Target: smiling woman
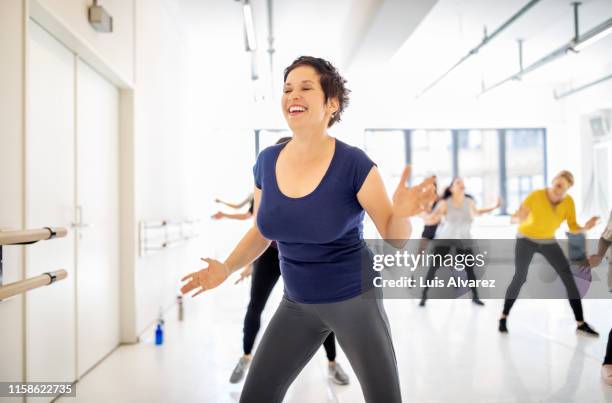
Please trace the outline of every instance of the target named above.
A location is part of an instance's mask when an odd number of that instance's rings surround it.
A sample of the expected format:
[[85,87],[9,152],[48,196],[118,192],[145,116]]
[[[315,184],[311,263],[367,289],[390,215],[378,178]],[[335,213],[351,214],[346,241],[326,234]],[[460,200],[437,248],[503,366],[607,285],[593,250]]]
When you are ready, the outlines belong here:
[[[350,90],[345,87],[346,80],[342,78],[334,66],[324,59],[307,56],[302,56],[297,59],[285,70],[284,79],[284,94],[282,100],[286,118],[291,128],[293,121],[289,119],[297,116],[308,111],[310,103],[314,106],[320,104],[319,99],[312,99],[313,103],[309,102],[309,98],[313,97],[318,98],[323,94],[323,104],[333,101],[329,106],[332,111],[327,127],[339,122],[343,111],[348,106]],[[296,76],[289,77],[290,73],[299,67],[302,79],[298,80]],[[305,104],[300,104],[292,94],[299,94],[302,98]],[[315,110],[312,115],[321,117],[320,111]],[[310,92],[310,97],[306,94]]]
[[293,134],[290,141],[269,147],[261,152],[254,167],[254,212],[256,222],[224,263],[207,258],[208,268],[184,277],[190,281],[181,289],[184,293],[200,288],[195,295],[219,285],[234,271],[248,264],[262,253],[273,239],[277,242],[285,294],[260,343],[242,392],[240,402],[281,402],[288,388],[328,335],[333,331],[354,368],[367,402],[401,402],[399,378],[387,317],[381,301],[375,298],[363,298],[365,294],[377,296],[371,281],[362,278],[363,263],[371,266],[372,255],[363,241],[363,220],[366,211],[384,239],[406,240],[412,231],[408,217],[419,214],[435,197],[432,177],[409,189],[406,184],[411,170],[407,166],[390,202],[376,165],[363,151],[329,136],[326,129],[339,121],[348,100],[346,82],[329,62],[319,58],[303,56],[297,59],[285,71],[284,92],[281,103],[284,116]]

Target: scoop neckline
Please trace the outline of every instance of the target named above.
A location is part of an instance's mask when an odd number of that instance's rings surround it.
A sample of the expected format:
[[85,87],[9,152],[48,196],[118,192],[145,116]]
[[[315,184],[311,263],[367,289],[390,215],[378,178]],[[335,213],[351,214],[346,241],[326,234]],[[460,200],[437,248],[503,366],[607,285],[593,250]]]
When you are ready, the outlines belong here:
[[292,197],[288,196],[282,192],[278,183],[276,172],[276,168],[279,156],[281,152],[289,142],[284,143],[277,152],[274,160],[273,169],[274,180],[273,181],[277,192],[283,197],[290,200],[300,200],[308,198],[317,192],[321,188],[323,184],[326,180],[333,166],[336,159],[338,146],[338,141],[335,137],[331,137],[334,139],[334,150],[329,164],[322,178],[314,189],[309,193],[303,196],[297,197]]

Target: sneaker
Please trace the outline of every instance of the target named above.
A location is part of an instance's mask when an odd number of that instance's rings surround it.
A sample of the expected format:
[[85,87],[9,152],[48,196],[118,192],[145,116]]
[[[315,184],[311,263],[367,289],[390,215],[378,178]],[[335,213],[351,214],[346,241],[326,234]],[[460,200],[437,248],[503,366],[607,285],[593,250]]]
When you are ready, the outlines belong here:
[[603,365],[601,371],[603,380],[609,385],[612,386],[612,364],[607,364],[609,365]]
[[593,329],[585,322],[583,324],[577,327],[577,332],[589,336],[596,337],[600,336],[598,335],[600,334]]
[[506,318],[504,318],[499,320],[499,332],[504,333],[508,333],[508,331],[506,323]]
[[328,370],[328,378],[333,382],[339,385],[349,385],[349,378],[342,368],[338,362],[333,365],[329,365]]
[[424,307],[426,303],[426,299],[421,299],[419,303],[420,308],[421,307]]
[[230,377],[230,383],[234,384],[239,382],[243,379],[246,372],[250,364],[251,359],[243,356],[241,357],[233,371]]
[[482,301],[478,298],[473,298],[472,301],[474,304],[481,306],[484,306],[485,305],[483,301]]

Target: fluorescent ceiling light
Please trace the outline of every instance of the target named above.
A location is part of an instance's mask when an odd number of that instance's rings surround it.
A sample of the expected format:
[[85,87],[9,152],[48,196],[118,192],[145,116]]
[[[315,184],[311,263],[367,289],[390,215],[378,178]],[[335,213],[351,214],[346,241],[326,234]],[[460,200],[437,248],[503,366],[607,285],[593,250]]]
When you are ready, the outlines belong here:
[[580,51],[598,41],[611,34],[612,34],[612,19],[609,19],[599,26],[588,32],[584,35],[579,38],[577,42],[573,47],[573,50]]
[[252,11],[250,3],[246,0],[243,5],[243,15],[245,31],[246,31],[247,45],[249,51],[252,51],[256,50],[256,42],[254,26]]

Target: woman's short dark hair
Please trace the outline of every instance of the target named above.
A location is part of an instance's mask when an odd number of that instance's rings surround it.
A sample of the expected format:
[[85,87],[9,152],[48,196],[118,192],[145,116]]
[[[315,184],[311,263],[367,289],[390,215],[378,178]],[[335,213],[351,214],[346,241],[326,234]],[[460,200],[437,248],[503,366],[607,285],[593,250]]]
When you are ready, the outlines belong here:
[[338,109],[331,118],[327,126],[330,127],[335,123],[340,121],[342,113],[349,103],[349,95],[350,91],[345,85],[347,81],[342,77],[334,66],[328,61],[323,59],[310,56],[302,56],[293,61],[293,63],[284,70],[284,81],[286,81],[289,73],[294,69],[300,66],[309,66],[313,67],[320,77],[320,83],[325,96],[325,102],[334,98],[338,99],[339,105]]

